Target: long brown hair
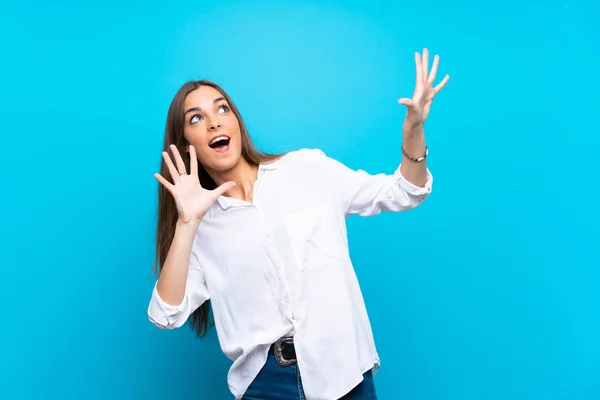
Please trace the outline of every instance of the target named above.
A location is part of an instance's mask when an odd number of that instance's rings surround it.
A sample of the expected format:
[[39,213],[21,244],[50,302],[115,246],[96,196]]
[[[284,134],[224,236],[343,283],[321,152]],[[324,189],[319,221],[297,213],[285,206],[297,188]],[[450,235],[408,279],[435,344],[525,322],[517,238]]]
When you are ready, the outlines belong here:
[[[170,153],[169,145],[174,144],[184,160],[186,170],[190,172],[190,163],[189,154],[185,157],[187,144],[184,135],[184,102],[189,93],[203,86],[210,86],[217,90],[226,100],[231,110],[236,116],[239,122],[242,145],[242,150],[241,154],[247,162],[257,165],[261,163],[274,161],[282,155],[265,153],[257,149],[250,137],[244,122],[235,104],[226,92],[219,85],[207,80],[187,81],[178,91],[171,102],[167,116],[164,138],[163,149]],[[158,221],[156,233],[156,250],[154,266],[154,271],[159,275],[174,237],[178,215],[174,199],[167,189],[159,183],[158,188]],[[199,337],[204,337],[215,323],[210,317],[210,302],[207,301],[191,314],[189,321],[193,329]],[[199,161],[198,166],[198,174],[201,185],[206,189],[214,189],[218,187]],[[165,178],[170,175],[164,162],[161,162],[160,173]]]

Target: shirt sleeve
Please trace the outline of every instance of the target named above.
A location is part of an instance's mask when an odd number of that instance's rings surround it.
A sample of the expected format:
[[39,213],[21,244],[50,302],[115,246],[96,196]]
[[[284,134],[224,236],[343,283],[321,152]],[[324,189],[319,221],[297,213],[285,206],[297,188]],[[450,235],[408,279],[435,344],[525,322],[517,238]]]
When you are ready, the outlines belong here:
[[321,170],[325,172],[328,180],[333,185],[334,191],[340,198],[343,204],[346,216],[354,215],[367,216],[373,216],[385,212],[400,212],[409,210],[418,206],[428,197],[432,190],[433,178],[428,168],[427,177],[424,187],[417,186],[405,179],[400,171],[400,166],[391,174],[370,174],[362,170],[353,170],[338,161],[327,156],[323,151],[316,149],[313,153]]
[[165,302],[160,296],[157,290],[158,280],[154,286],[148,310],[148,315],[149,319],[153,324],[162,329],[172,329],[181,327],[187,320],[192,313],[206,301],[210,298],[204,275],[197,258],[192,251],[190,258],[190,263],[186,283],[186,291],[181,304],[177,305],[171,305]]

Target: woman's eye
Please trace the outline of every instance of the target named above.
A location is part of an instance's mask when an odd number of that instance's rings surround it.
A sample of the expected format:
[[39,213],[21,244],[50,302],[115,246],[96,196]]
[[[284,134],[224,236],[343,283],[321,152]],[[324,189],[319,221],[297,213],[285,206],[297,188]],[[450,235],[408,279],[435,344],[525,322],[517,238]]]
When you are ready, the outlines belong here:
[[[198,122],[204,117],[200,116],[202,115],[196,114],[190,118],[190,124],[193,124]],[[219,109],[220,113],[221,111],[225,113],[226,113],[230,111],[230,108],[226,105],[220,105],[218,109]]]

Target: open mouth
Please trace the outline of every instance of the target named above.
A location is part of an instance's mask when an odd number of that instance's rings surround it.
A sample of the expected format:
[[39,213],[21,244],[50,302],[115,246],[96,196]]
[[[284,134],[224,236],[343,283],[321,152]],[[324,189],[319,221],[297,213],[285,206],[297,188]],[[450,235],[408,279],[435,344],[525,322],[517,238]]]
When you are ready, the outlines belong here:
[[230,139],[228,136],[224,135],[220,135],[211,140],[210,144],[209,142],[209,147],[215,150],[220,151],[226,151],[228,148],[230,143]]

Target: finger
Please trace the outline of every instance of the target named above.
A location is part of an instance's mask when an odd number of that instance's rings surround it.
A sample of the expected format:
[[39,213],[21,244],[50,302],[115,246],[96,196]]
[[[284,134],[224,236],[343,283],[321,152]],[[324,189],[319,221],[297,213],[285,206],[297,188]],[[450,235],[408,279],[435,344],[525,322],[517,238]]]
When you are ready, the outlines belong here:
[[434,82],[437,72],[439,61],[439,57],[440,56],[436,55],[434,57],[432,68],[427,81],[428,84],[432,84]]
[[421,57],[419,53],[415,51],[416,76],[417,85],[419,85],[423,80],[423,70]]
[[404,105],[408,107],[412,107],[413,103],[411,99],[407,98],[400,98],[398,101],[399,104]]
[[171,192],[174,186],[167,180],[159,174],[155,172],[154,176],[165,188]]
[[447,74],[441,82],[434,88],[434,92],[437,94],[446,84],[449,80],[449,75]]
[[428,56],[429,56],[427,47],[426,49],[425,47],[423,50],[423,62],[422,60],[423,72],[422,79],[427,79],[428,73],[428,64],[429,60]]
[[198,176],[198,162],[196,153],[195,149],[193,145],[189,145],[190,166],[190,174],[195,177]]
[[169,155],[166,151],[162,151],[162,156],[172,178],[174,183],[176,183],[179,179],[179,175]]
[[236,183],[232,181],[229,181],[224,183],[215,189],[214,188],[213,192],[216,197],[220,196],[235,186],[236,186]]
[[429,111],[431,107],[432,102],[430,101],[426,103],[423,109],[423,113],[425,116],[428,115]]
[[176,146],[172,144],[173,145],[170,145],[171,150],[174,156],[179,174],[183,174],[187,173],[186,170],[184,162]]

